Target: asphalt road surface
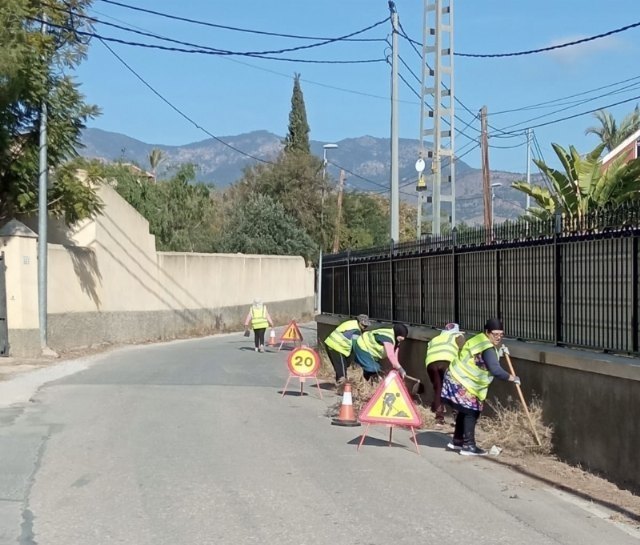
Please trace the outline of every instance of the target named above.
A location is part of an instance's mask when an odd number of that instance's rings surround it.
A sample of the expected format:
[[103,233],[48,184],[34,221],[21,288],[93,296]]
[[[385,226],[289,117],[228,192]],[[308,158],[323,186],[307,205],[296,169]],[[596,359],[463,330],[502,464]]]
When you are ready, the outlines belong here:
[[[193,340],[126,348],[38,374],[0,386],[0,405],[23,399],[10,407],[0,408],[0,544],[78,545],[289,544],[339,545],[462,544],[466,545],[639,544],[638,534],[619,523],[610,522],[608,511],[552,489],[485,459],[463,457],[444,449],[448,436],[435,432],[419,432],[420,455],[416,454],[406,430],[394,430],[394,446],[387,446],[388,429],[376,426],[359,452],[355,449],[363,428],[332,427],[325,412],[338,398],[326,390],[322,401],[308,382],[301,398],[297,381],[283,398],[280,394],[287,377],[286,352],[254,353],[251,340],[237,334]],[[314,333],[303,327],[305,338]]]

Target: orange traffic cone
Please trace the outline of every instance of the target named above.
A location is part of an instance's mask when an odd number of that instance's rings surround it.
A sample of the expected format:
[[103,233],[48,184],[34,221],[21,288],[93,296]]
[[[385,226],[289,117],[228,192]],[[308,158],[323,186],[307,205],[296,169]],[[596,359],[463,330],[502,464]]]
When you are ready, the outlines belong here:
[[276,345],[275,338],[275,330],[272,328],[270,331],[268,346],[274,346]]
[[339,414],[338,417],[332,420],[332,424],[334,425],[350,427],[360,426],[360,425],[355,416],[352,401],[351,386],[349,382],[345,383],[343,396]]

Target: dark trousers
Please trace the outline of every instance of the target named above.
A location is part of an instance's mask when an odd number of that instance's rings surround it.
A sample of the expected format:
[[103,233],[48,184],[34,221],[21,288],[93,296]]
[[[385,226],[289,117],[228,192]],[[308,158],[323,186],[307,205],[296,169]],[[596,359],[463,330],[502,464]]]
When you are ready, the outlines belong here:
[[266,328],[261,328],[259,329],[254,329],[254,343],[256,348],[260,348],[259,347],[264,345],[265,334]]
[[455,427],[453,437],[453,443],[457,445],[471,446],[475,446],[475,431],[476,425],[481,413],[478,411],[463,407],[457,404],[449,403],[453,408],[458,411],[456,416]]
[[326,350],[335,372],[336,380],[337,381],[344,377],[346,380],[346,370],[349,363],[349,359],[340,353],[326,346]]
[[430,408],[435,414],[436,418],[436,422],[444,422],[444,407],[441,400],[442,385],[445,372],[449,366],[449,363],[445,361],[437,361],[427,365],[427,372],[434,390],[434,398]]

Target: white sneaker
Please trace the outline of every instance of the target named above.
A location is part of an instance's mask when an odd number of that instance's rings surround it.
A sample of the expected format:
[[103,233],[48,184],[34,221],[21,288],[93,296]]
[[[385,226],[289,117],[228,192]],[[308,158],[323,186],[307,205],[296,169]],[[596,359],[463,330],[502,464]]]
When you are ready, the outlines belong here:
[[446,449],[448,450],[455,451],[460,451],[462,450],[462,446],[458,445],[456,445],[452,442],[450,442],[446,445]]
[[259,350],[256,346],[254,349],[255,352],[258,352]]

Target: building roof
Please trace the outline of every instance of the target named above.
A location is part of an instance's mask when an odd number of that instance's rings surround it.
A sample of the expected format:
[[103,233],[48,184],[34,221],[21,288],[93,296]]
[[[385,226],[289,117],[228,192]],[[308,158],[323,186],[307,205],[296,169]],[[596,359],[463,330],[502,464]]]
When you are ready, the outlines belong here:
[[617,156],[625,149],[635,141],[640,140],[640,129],[632,134],[616,147],[606,155],[602,158],[602,164],[604,165],[611,161]]

